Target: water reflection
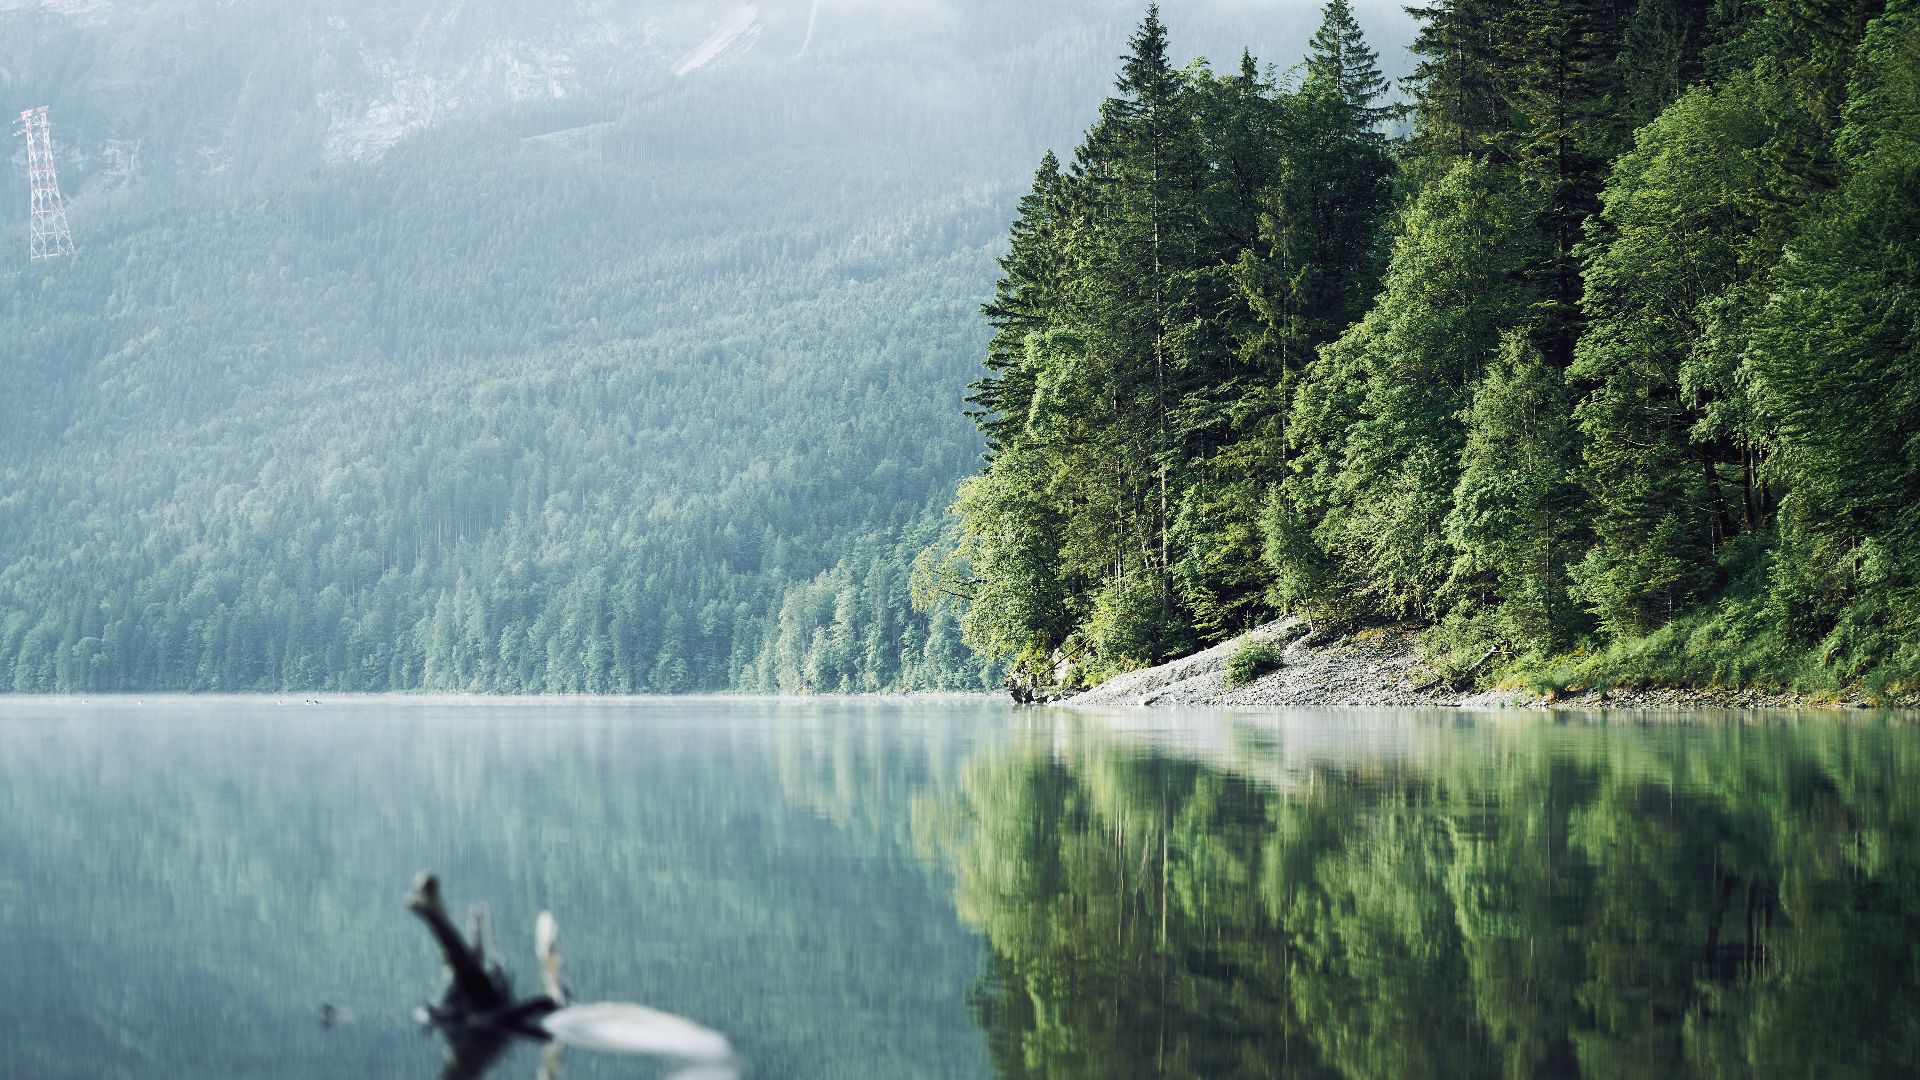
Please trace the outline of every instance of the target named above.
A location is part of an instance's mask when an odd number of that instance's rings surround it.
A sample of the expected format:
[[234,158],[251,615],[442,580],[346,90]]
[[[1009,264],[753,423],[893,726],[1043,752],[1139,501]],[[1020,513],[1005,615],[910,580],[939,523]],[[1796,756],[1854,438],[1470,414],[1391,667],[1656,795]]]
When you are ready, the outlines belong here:
[[1263,721],[1188,717],[1173,725],[1135,719],[1068,721],[974,757],[955,796],[923,799],[915,811],[921,845],[954,872],[958,913],[987,936],[991,960],[971,1003],[1003,1077],[1911,1075],[1920,1059],[1920,741],[1909,730],[1878,723],[1642,725],[1338,714]]
[[1884,722],[1654,725],[1346,712],[1264,718],[1137,712],[1094,718],[984,706],[731,701],[625,704],[371,702],[267,720],[258,703],[196,700],[83,709],[0,705],[0,1076],[466,1076],[665,1077],[665,1063],[521,1043],[455,1062],[410,1016],[433,991],[441,958],[397,900],[416,869],[440,869],[461,898],[492,904],[509,967],[533,975],[530,933],[541,909],[563,920],[571,981],[583,994],[644,1002],[725,1031],[752,1077],[1642,1076],[1912,1075],[1920,1061],[1919,732]]

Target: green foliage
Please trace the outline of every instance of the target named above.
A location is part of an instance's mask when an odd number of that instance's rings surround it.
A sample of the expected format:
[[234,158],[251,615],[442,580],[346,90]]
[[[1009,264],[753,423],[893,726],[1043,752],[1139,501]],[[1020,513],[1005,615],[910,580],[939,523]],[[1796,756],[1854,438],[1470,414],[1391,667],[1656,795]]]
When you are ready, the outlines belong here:
[[758,652],[730,679],[734,689],[772,693],[868,693],[880,691],[980,691],[999,687],[998,667],[967,648],[955,605],[940,598],[914,598],[911,563],[919,554],[940,549],[942,516],[928,514],[907,528],[859,537],[833,566],[809,581],[788,585],[780,599],[777,616],[762,632]]
[[995,302],[986,311],[997,333],[971,403],[989,443],[988,467],[960,490],[960,557],[973,580],[962,621],[975,648],[1034,672],[1049,671],[1055,651],[1073,652],[1089,674],[1113,674],[1249,628],[1270,614],[1258,515],[1264,493],[1285,475],[1287,384],[1308,355],[1362,308],[1373,283],[1391,165],[1375,126],[1378,69],[1343,4],[1330,4],[1307,79],[1299,89],[1275,88],[1248,55],[1235,75],[1217,76],[1203,65],[1173,69],[1158,12],[1152,9],[1134,37],[1116,89],[1065,170],[1045,160],[1015,223]]
[[1581,538],[1574,516],[1579,506],[1579,493],[1569,478],[1575,443],[1564,380],[1523,332],[1514,331],[1503,337],[1499,359],[1477,386],[1465,415],[1467,429],[1459,476],[1445,528],[1456,555],[1447,588],[1460,607],[1491,609],[1506,641],[1521,650],[1553,651],[1563,645],[1577,626],[1567,594],[1567,565]]
[[1327,614],[1335,618],[1351,617],[1364,613],[1364,603],[1353,591],[1337,587],[1336,568],[1313,537],[1311,520],[1277,490],[1270,493],[1264,505],[1261,520],[1263,542],[1261,559],[1270,576],[1269,601],[1278,610]]
[[1333,92],[1363,130],[1376,128],[1391,114],[1392,108],[1379,104],[1387,95],[1390,86],[1378,67],[1378,55],[1368,46],[1347,0],[1328,0],[1322,10],[1322,23],[1310,42],[1310,52],[1305,62],[1308,87]]
[[1228,659],[1225,672],[1225,685],[1230,688],[1242,686],[1284,666],[1284,650],[1267,640],[1251,640],[1235,648]]
[[1780,452],[1772,474],[1789,493],[1783,503],[1780,602],[1793,622],[1832,627],[1847,643],[1823,645],[1823,651],[1857,657],[1846,666],[1890,662],[1901,652],[1910,671],[1919,612],[1912,604],[1920,574],[1920,446],[1910,418],[1920,414],[1920,199],[1920,75],[1920,10],[1897,3],[1867,33],[1841,135],[1846,178],[1807,223],[1778,272],[1753,335],[1750,363],[1759,413],[1776,429]]
[[1144,666],[1171,651],[1165,641],[1164,595],[1156,582],[1145,575],[1137,573],[1108,581],[1094,595],[1084,629],[1084,636],[1092,651],[1091,676],[1097,681]]
[[1171,571],[1174,589],[1200,636],[1209,639],[1256,625],[1266,613],[1265,576],[1261,570],[1262,533],[1254,513],[1259,504],[1252,485],[1201,477],[1184,492],[1170,533],[1174,550],[1180,554]]
[[1351,590],[1377,611],[1398,617],[1436,614],[1440,587],[1454,558],[1445,527],[1465,440],[1459,417],[1481,373],[1494,357],[1502,330],[1523,315],[1526,294],[1513,283],[1523,212],[1515,194],[1492,169],[1466,162],[1423,191],[1403,216],[1380,294],[1366,315],[1311,363],[1296,397],[1289,434],[1296,469],[1281,491],[1292,514],[1268,520],[1287,528],[1295,515],[1310,522],[1316,553],[1287,536],[1269,537],[1268,554],[1283,560],[1302,552],[1307,565],[1272,564],[1282,579],[1311,580],[1321,575],[1322,552],[1338,589]]
[[1033,456],[1017,451],[999,456],[985,474],[962,483],[957,508],[960,534],[955,555],[969,582],[954,594],[965,606],[962,622],[967,643],[984,658],[1017,664],[1041,662],[1067,631],[1066,595],[1054,573],[1060,545],[1058,516],[1020,470]]
[[1712,589],[1716,547],[1738,534],[1767,526],[1774,508],[1773,493],[1762,485],[1772,435],[1757,417],[1741,369],[1748,314],[1794,223],[1793,213],[1809,195],[1809,179],[1795,170],[1819,149],[1815,122],[1779,82],[1746,73],[1719,87],[1693,89],[1637,134],[1635,149],[1616,162],[1586,266],[1588,331],[1581,339],[1570,375],[1590,388],[1578,407],[1588,487],[1595,497],[1595,542],[1579,569],[1581,595],[1612,633],[1645,633]]

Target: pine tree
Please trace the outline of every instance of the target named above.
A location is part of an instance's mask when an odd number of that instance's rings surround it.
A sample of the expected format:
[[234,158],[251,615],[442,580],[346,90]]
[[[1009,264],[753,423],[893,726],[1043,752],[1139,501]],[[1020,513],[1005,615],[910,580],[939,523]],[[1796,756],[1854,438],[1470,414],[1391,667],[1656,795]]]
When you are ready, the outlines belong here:
[[[1869,29],[1858,57],[1834,58],[1874,5],[1590,0],[1448,0],[1424,11],[1416,136],[1406,155],[1412,195],[1387,246],[1379,237],[1395,171],[1377,125],[1378,70],[1344,3],[1330,3],[1300,87],[1279,93],[1245,56],[1236,75],[1170,68],[1157,10],[1139,28],[1117,90],[1064,172],[1049,161],[1022,210],[992,316],[998,336],[975,404],[993,416],[991,464],[962,499],[963,545],[982,572],[968,636],[1037,670],[1064,654],[1102,675],[1244,627],[1274,608],[1437,621],[1440,641],[1503,642],[1517,653],[1553,653],[1590,625],[1618,640],[1688,619],[1687,643],[1779,630],[1845,672],[1919,670],[1920,536],[1920,461],[1900,425],[1920,408],[1920,361],[1914,361],[1920,90],[1912,0],[1898,0]],[[1837,71],[1852,79],[1844,112],[1832,102]],[[1626,148],[1628,119],[1648,119]]]
[[1522,0],[1504,23],[1499,42],[1508,124],[1491,139],[1496,159],[1519,168],[1537,194],[1538,208],[1533,228],[1548,240],[1538,262],[1524,271],[1540,286],[1540,338],[1549,360],[1564,368],[1570,361],[1579,331],[1580,265],[1576,251],[1586,220],[1595,212],[1607,162],[1624,147],[1630,130],[1619,106],[1622,92],[1617,62],[1626,30],[1625,12],[1610,0]]
[[1378,103],[1389,90],[1388,80],[1380,73],[1377,53],[1369,47],[1347,0],[1329,0],[1323,9],[1322,22],[1311,40],[1306,65],[1308,87],[1318,85],[1335,93],[1348,110],[1350,124],[1361,131],[1374,132],[1392,114],[1392,108]]
[[1411,51],[1421,58],[1407,82],[1416,99],[1414,132],[1405,155],[1418,179],[1430,181],[1444,174],[1454,162],[1480,153],[1508,124],[1507,80],[1497,34],[1505,15],[1502,5],[1489,0],[1438,0],[1430,6],[1408,9],[1422,24]]
[[1122,278],[1145,272],[1134,313],[1121,310],[1148,340],[1152,364],[1153,451],[1156,492],[1151,514],[1158,541],[1158,561],[1149,571],[1162,582],[1162,619],[1171,618],[1170,595],[1163,576],[1170,565],[1171,473],[1175,461],[1169,408],[1178,394],[1171,337],[1191,299],[1189,272],[1198,266],[1199,201],[1206,168],[1199,154],[1186,82],[1170,63],[1166,29],[1154,4],[1133,37],[1117,89],[1105,112],[1114,124],[1120,147],[1113,191],[1121,222],[1120,252],[1138,260],[1131,275],[1123,268]]
[[1703,75],[1714,8],[1719,5],[1712,0],[1638,0],[1625,26],[1619,59],[1621,100],[1636,127],[1649,121]]
[[1250,52],[1243,52],[1237,73],[1221,78],[1203,72],[1193,83],[1198,136],[1206,142],[1205,157],[1212,165],[1206,202],[1207,234],[1216,245],[1202,256],[1203,261],[1215,265],[1256,240],[1265,192],[1277,173],[1287,148],[1283,128],[1286,121],[1285,107]]
[[[1169,571],[1173,561],[1172,526],[1180,453],[1173,418],[1186,385],[1206,379],[1211,359],[1205,314],[1206,254],[1217,245],[1207,233],[1205,207],[1209,170],[1198,135],[1195,97],[1187,76],[1170,66],[1166,30],[1153,6],[1133,37],[1117,86],[1077,156],[1076,169],[1087,181],[1087,214],[1069,244],[1076,271],[1072,302],[1079,334],[1074,346],[1101,384],[1087,389],[1090,398],[1107,404],[1096,436],[1103,490],[1097,497],[1115,504],[1117,529],[1102,528],[1101,539],[1117,545],[1107,580],[1116,588],[1138,577],[1154,582],[1160,597],[1155,630],[1140,637],[1178,643],[1167,631],[1177,623]],[[1069,381],[1086,385],[1078,373]]]
[[1267,365],[1264,345],[1272,330],[1260,312],[1238,300],[1241,261],[1259,241],[1271,189],[1291,150],[1289,99],[1279,96],[1250,54],[1243,54],[1238,74],[1220,79],[1203,73],[1193,82],[1207,160],[1212,164],[1204,236],[1213,246],[1199,254],[1195,294],[1207,316],[1181,334],[1182,388],[1172,419],[1180,457],[1178,494],[1171,526],[1172,580],[1178,604],[1204,641],[1245,630],[1266,615],[1257,518],[1259,492],[1277,477],[1267,455],[1282,402]]
[[1028,337],[1045,329],[1049,319],[1057,316],[1061,268],[1057,222],[1062,178],[1058,160],[1049,150],[1044,157],[1029,193],[1021,198],[1012,228],[1008,254],[1000,260],[1002,275],[996,286],[994,300],[983,309],[994,329],[985,364],[989,373],[973,386],[967,401],[974,408],[969,414],[987,437],[990,456],[1004,446],[1025,423],[1037,374],[1025,365]]
[[1384,147],[1359,125],[1359,117],[1320,85],[1310,82],[1289,101],[1283,164],[1266,196],[1258,246],[1241,254],[1236,275],[1242,297],[1268,330],[1261,343],[1271,368],[1283,377],[1298,371],[1317,350],[1357,320],[1373,299],[1386,259],[1382,233],[1391,209],[1393,164]]

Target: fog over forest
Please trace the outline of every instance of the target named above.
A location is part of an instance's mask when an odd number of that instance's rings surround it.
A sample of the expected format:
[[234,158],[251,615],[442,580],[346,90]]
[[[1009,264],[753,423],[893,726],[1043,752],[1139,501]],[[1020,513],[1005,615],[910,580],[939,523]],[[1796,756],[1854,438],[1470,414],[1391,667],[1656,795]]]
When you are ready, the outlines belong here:
[[[9,146],[13,196],[1,200],[0,367],[0,689],[688,691],[982,687],[999,679],[962,645],[951,613],[917,614],[908,602],[908,563],[943,528],[955,481],[977,468],[980,443],[961,406],[990,332],[981,318],[1014,206],[1044,150],[1069,151],[1107,91],[1142,6],[1128,1],[763,0],[758,3],[254,3],[0,0],[0,104],[49,107],[78,256],[29,264],[24,150]],[[1164,6],[1176,53],[1236,69],[1243,45],[1287,79],[1321,14],[1309,0],[1177,0]],[[1404,73],[1412,22],[1394,3],[1358,6],[1389,73]]]

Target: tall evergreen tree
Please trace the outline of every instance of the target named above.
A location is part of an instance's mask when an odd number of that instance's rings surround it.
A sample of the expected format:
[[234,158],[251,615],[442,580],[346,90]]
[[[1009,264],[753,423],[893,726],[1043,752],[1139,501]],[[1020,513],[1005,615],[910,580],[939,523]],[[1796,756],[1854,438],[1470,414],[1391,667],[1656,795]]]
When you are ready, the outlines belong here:
[[[1134,35],[1117,87],[1104,112],[1113,129],[1115,155],[1109,190],[1115,215],[1112,253],[1133,266],[1110,264],[1109,299],[1120,300],[1114,343],[1151,358],[1154,492],[1150,513],[1158,544],[1157,562],[1147,569],[1160,582],[1163,618],[1171,618],[1171,595],[1164,578],[1170,563],[1171,475],[1175,462],[1170,410],[1179,392],[1173,336],[1194,309],[1193,279],[1203,247],[1201,201],[1207,168],[1199,152],[1190,92],[1186,80],[1171,66],[1166,29],[1154,4]],[[1138,301],[1127,305],[1123,300],[1136,284]]]
[[1421,24],[1412,49],[1420,58],[1407,82],[1416,97],[1414,133],[1405,153],[1419,180],[1437,179],[1457,160],[1483,152],[1488,143],[1507,127],[1506,75],[1498,36],[1504,15],[1501,6],[1488,0],[1437,0],[1429,6],[1408,8]]
[[1264,353],[1271,329],[1261,313],[1239,300],[1240,264],[1261,237],[1271,188],[1292,151],[1290,96],[1280,96],[1249,53],[1243,55],[1238,73],[1224,78],[1200,72],[1194,81],[1201,130],[1212,172],[1205,233],[1214,246],[1203,254],[1195,284],[1205,318],[1183,335],[1187,363],[1173,423],[1181,452],[1180,488],[1171,529],[1174,563],[1171,570],[1176,599],[1202,638],[1210,639],[1246,628],[1266,614],[1256,518],[1259,490],[1277,476],[1267,460],[1278,391]]
[[1384,265],[1383,227],[1389,212],[1393,165],[1376,127],[1387,110],[1378,103],[1386,85],[1345,0],[1331,0],[1312,43],[1304,84],[1289,98],[1282,169],[1267,193],[1258,246],[1241,254],[1238,278],[1244,300],[1269,329],[1261,344],[1284,379],[1358,318],[1372,298]]
[[1351,115],[1351,123],[1363,131],[1375,131],[1392,113],[1391,107],[1381,103],[1390,86],[1380,70],[1377,53],[1369,46],[1347,0],[1328,0],[1323,9],[1323,21],[1310,41],[1310,50],[1305,62],[1307,82],[1326,88],[1337,94]]
[[1089,543],[1112,546],[1104,588],[1137,596],[1143,579],[1159,597],[1152,628],[1138,634],[1175,648],[1180,639],[1169,572],[1177,470],[1182,458],[1174,430],[1174,415],[1184,384],[1205,376],[1208,359],[1203,321],[1204,254],[1214,245],[1205,234],[1209,169],[1197,131],[1195,96],[1186,75],[1170,65],[1166,30],[1154,6],[1134,35],[1117,84],[1077,155],[1076,168],[1085,185],[1086,213],[1067,245],[1075,275],[1069,301],[1084,371],[1066,379],[1103,404],[1094,440],[1103,458],[1101,499],[1114,506],[1115,522]]
[[1535,228],[1550,241],[1541,249],[1542,261],[1526,271],[1540,282],[1543,338],[1548,358],[1563,367],[1569,363],[1579,330],[1580,268],[1576,252],[1585,222],[1595,210],[1606,164],[1623,145],[1630,130],[1621,114],[1617,61],[1626,27],[1620,10],[1609,0],[1521,0],[1500,43],[1511,129],[1497,134],[1498,159],[1513,162],[1536,190],[1540,205]]
[[1706,55],[1715,23],[1714,8],[1724,5],[1713,0],[1638,0],[1626,22],[1619,58],[1620,104],[1636,127],[1649,121],[1704,74]]
[[1029,193],[1021,198],[1011,230],[1008,254],[1000,260],[1002,275],[985,313],[994,329],[985,363],[988,374],[973,386],[968,402],[975,410],[969,413],[987,437],[990,455],[1006,444],[1025,422],[1037,375],[1027,363],[1029,336],[1042,331],[1058,305],[1062,263],[1057,224],[1060,207],[1062,179],[1058,158],[1049,150],[1044,157]]
[[1299,89],[1267,105],[1276,122],[1271,137],[1277,159],[1261,195],[1257,238],[1237,251],[1229,270],[1241,309],[1251,318],[1247,331],[1229,345],[1240,361],[1208,392],[1188,395],[1213,404],[1227,442],[1210,458],[1211,472],[1194,476],[1175,523],[1184,558],[1176,568],[1182,596],[1198,627],[1209,637],[1243,628],[1266,610],[1258,515],[1265,493],[1286,477],[1286,405],[1309,358],[1362,314],[1378,286],[1385,253],[1381,234],[1390,210],[1392,161],[1378,132],[1370,54],[1347,13],[1334,4],[1309,66],[1319,65]]

